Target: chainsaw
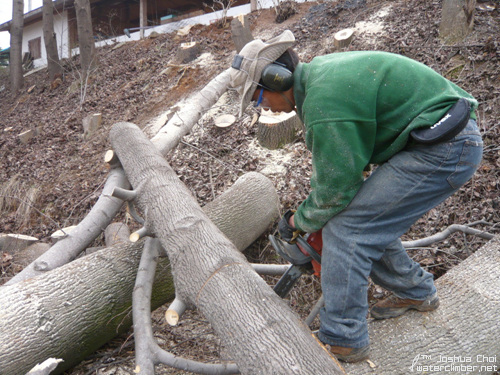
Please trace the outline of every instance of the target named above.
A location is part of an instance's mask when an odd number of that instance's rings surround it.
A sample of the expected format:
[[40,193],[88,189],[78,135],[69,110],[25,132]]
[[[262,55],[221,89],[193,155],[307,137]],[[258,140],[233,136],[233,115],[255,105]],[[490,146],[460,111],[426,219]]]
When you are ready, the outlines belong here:
[[321,256],[323,244],[322,241],[322,230],[313,233],[304,235],[298,235],[293,242],[286,242],[273,235],[269,235],[269,239],[271,244],[275,250],[280,256],[291,264],[290,268],[285,272],[273,289],[281,298],[285,298],[293,287],[303,274],[313,274],[320,278],[321,270]]

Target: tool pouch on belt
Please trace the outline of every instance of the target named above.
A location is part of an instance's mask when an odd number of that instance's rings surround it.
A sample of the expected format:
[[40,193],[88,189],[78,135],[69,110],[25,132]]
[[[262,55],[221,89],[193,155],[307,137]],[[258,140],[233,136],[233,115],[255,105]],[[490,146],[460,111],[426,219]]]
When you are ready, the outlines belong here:
[[447,141],[453,138],[464,129],[468,122],[470,117],[470,104],[467,99],[461,98],[450,109],[441,120],[434,125],[428,128],[421,128],[413,130],[410,134],[413,139],[419,143],[428,144],[435,144]]

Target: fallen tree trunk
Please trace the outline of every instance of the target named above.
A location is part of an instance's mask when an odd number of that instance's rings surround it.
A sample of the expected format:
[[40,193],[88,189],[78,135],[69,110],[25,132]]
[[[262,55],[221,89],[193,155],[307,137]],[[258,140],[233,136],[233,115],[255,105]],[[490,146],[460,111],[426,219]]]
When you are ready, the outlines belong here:
[[[120,244],[78,259],[64,266],[33,279],[0,288],[0,375],[23,374],[49,357],[61,358],[65,361],[57,367],[57,373],[73,366],[121,332],[129,328],[131,323],[130,313],[133,288],[143,246],[143,241],[133,244]],[[273,223],[278,214],[277,206],[278,196],[271,181],[261,174],[253,172],[241,177],[230,189],[204,208],[206,213],[242,251],[261,235],[263,230]],[[168,259],[164,257],[157,269],[152,306],[156,308],[174,298],[174,290]],[[246,220],[250,212],[262,221],[258,225],[248,227]]]
[[[110,133],[111,143],[118,156],[137,195],[134,201],[145,214],[145,227],[149,233],[154,233],[168,254],[172,267],[177,297],[188,304],[196,306],[208,319],[242,374],[272,373],[277,374],[339,374],[343,371],[338,363],[318,342],[309,330],[253,269],[244,257],[211,221],[201,209],[188,189],[179,179],[165,160],[136,125],[128,123],[118,123],[113,126]],[[260,220],[253,212],[248,212],[245,222],[250,229],[253,222]]]
[[371,321],[369,325],[371,348],[370,358],[372,366],[365,362],[344,365],[348,373],[361,375],[368,374],[386,375],[415,373],[444,374],[492,374],[500,368],[500,341],[498,337],[498,323],[500,319],[500,240],[496,238],[489,242],[475,253],[437,280],[436,285],[440,299],[439,309],[429,313],[409,312],[398,318],[379,321]]

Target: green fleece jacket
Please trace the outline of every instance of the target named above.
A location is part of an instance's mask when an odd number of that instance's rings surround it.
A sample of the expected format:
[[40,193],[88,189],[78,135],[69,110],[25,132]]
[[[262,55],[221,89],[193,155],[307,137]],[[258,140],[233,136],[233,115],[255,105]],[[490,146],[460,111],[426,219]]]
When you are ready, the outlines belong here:
[[321,229],[328,220],[345,208],[353,198],[363,183],[363,170],[370,164],[381,164],[405,147],[408,141],[410,131],[416,128],[431,126],[438,122],[460,97],[467,98],[472,105],[471,117],[475,119],[474,110],[478,104],[472,96],[425,65],[402,56],[383,52],[360,51],[331,54],[314,58],[311,62],[299,64],[294,73],[294,93],[298,115],[306,126],[306,146],[312,153],[311,194],[300,205],[294,217],[296,228],[310,233]]

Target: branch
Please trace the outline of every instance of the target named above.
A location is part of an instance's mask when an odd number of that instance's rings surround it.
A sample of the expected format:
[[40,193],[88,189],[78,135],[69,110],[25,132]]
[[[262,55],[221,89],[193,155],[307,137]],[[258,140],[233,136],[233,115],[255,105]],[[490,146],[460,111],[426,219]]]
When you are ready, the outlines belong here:
[[238,374],[239,372],[235,364],[207,364],[178,357],[160,348],[154,339],[151,318],[151,297],[157,261],[159,255],[160,242],[156,239],[148,238],[146,242],[139,266],[137,277],[133,294],[133,313],[136,359],[136,367],[135,372],[138,374],[154,374],[154,368],[155,364],[162,363],[174,368],[180,369],[203,374]]
[[474,235],[484,239],[491,240],[495,235],[479,230],[471,228],[466,225],[453,224],[444,230],[431,236],[424,238],[416,240],[410,241],[403,241],[402,243],[405,248],[419,247],[428,246],[433,243],[444,240],[452,234],[459,231],[463,232],[467,234]]

